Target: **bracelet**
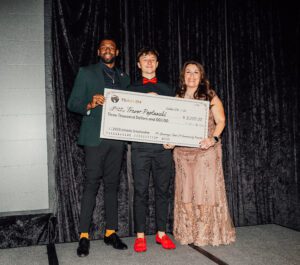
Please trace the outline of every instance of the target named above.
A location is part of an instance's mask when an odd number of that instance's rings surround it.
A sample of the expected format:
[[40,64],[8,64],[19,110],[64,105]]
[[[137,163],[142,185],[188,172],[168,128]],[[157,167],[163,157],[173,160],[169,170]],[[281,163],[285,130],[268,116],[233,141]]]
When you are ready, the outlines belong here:
[[219,137],[217,136],[213,136],[213,138],[216,144],[217,143],[219,142]]

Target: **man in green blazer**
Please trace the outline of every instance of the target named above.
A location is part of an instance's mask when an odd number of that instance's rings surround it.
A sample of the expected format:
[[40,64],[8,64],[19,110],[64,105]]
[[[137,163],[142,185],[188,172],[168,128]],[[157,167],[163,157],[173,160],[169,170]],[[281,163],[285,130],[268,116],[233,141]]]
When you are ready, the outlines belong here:
[[102,109],[105,100],[104,95],[104,88],[122,89],[126,89],[130,82],[129,77],[124,73],[115,67],[115,60],[119,53],[115,41],[111,39],[103,39],[100,43],[98,50],[98,56],[101,58],[99,63],[80,68],[75,81],[72,92],[68,101],[68,109],[73,112],[83,115],[79,137],[78,144],[84,146],[85,153],[86,173],[86,177],[83,194],[81,201],[80,226],[79,231],[81,232],[77,255],[80,257],[88,256],[90,244],[88,234],[94,209],[101,176],[103,177],[104,189],[104,202],[106,221],[106,232],[104,237],[104,241],[107,245],[111,245],[117,249],[127,249],[127,247],[121,240],[116,233],[118,226],[118,217],[117,194],[120,178],[120,172],[123,156],[124,146],[124,142],[116,140],[100,139],[100,133]]

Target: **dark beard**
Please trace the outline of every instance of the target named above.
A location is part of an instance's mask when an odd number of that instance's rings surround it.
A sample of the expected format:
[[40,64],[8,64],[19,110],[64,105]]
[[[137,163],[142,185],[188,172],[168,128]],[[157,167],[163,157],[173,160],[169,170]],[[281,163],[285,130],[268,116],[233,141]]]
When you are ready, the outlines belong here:
[[110,64],[115,62],[116,58],[115,56],[113,57],[109,60],[103,59],[105,58],[100,57],[100,61],[104,63],[105,64]]

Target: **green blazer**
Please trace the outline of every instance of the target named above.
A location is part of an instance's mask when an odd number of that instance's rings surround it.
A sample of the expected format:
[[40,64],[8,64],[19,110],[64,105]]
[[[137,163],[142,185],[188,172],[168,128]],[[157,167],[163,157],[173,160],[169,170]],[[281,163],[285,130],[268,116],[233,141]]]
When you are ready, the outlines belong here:
[[[89,114],[86,109],[88,103],[92,101],[93,95],[98,94],[104,94],[105,83],[103,73],[103,69],[104,65],[101,63],[97,63],[99,64],[95,64],[80,68],[75,80],[75,82],[70,96],[68,102],[67,106],[70,111],[83,115],[78,142],[79,145],[90,146],[95,146],[99,145],[102,139],[100,137],[100,133],[102,110],[102,106],[98,106],[90,111]],[[121,86],[121,89],[126,89],[130,82],[129,76],[117,69],[117,74],[119,78]]]

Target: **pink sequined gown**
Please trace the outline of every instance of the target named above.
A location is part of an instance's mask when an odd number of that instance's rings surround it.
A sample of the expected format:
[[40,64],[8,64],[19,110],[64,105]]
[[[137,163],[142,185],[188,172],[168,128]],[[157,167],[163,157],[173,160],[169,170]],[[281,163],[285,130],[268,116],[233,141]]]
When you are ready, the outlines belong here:
[[[219,142],[207,150],[202,150],[199,148],[175,147],[174,152],[174,159],[176,168],[175,187],[174,214],[174,229],[173,231],[175,239],[182,244],[193,244],[198,246],[211,245],[216,246],[222,244],[228,244],[235,241],[235,229],[232,222],[228,208],[225,187],[222,163],[222,152],[221,143]],[[209,130],[208,135],[212,136],[215,126],[212,113],[210,110],[209,119]]]

